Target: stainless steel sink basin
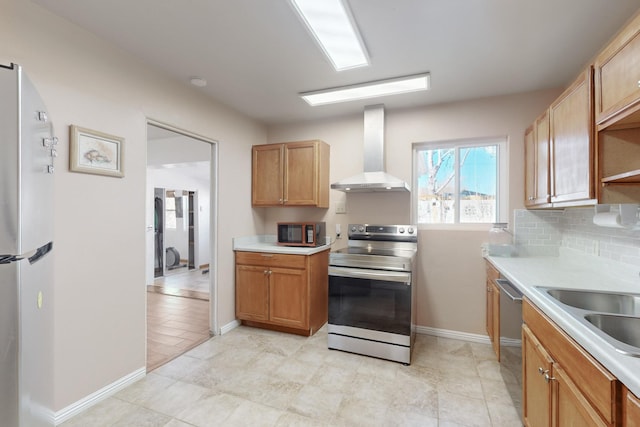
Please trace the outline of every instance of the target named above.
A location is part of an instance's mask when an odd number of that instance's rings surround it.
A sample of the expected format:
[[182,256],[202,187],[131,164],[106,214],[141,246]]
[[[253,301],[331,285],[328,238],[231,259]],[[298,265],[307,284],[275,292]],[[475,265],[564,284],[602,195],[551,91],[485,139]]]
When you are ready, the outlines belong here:
[[537,287],[541,294],[613,347],[617,352],[636,357],[640,357],[640,294],[560,288]]
[[597,313],[585,314],[584,318],[598,329],[610,337],[628,346],[632,346],[634,348],[629,348],[612,343],[617,350],[624,353],[635,355],[640,355],[640,317],[619,316]]
[[558,301],[569,306],[584,310],[607,313],[634,316],[640,316],[640,294],[618,293],[569,289],[544,289],[546,293]]

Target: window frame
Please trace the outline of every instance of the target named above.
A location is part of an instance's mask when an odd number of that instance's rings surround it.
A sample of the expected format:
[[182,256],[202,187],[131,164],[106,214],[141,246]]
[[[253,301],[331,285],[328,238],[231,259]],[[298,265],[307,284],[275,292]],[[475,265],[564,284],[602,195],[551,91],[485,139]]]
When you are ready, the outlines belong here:
[[[412,223],[416,224],[419,229],[444,229],[467,230],[488,230],[493,223],[461,223],[459,208],[456,213],[454,223],[418,223],[418,199],[419,195],[418,172],[418,153],[425,150],[442,149],[456,149],[459,154],[459,149],[497,145],[496,210],[496,222],[508,222],[509,190],[509,161],[509,136],[494,136],[492,137],[484,137],[418,142],[412,144],[412,186],[414,190],[411,199],[411,213]],[[459,174],[459,158],[457,155],[454,166],[455,176],[456,201],[459,201],[460,194],[459,187],[460,183]]]

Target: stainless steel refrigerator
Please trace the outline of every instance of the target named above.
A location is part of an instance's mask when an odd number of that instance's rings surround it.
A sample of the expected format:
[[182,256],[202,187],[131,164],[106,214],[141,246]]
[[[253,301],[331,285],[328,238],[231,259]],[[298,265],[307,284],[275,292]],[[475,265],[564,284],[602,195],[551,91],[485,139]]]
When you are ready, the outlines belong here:
[[54,425],[53,398],[53,318],[53,193],[53,162],[57,142],[43,102],[19,65],[0,65],[0,425],[10,427],[37,427]]

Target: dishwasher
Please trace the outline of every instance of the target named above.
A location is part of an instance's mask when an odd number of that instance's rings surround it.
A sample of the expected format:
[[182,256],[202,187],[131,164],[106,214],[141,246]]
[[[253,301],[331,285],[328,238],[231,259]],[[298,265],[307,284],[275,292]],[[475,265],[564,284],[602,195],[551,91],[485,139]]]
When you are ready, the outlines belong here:
[[522,396],[522,351],[521,338],[522,316],[522,300],[523,294],[512,284],[507,280],[502,278],[494,280],[500,289],[500,364],[500,373],[504,380],[514,405],[517,409],[522,420],[521,408]]

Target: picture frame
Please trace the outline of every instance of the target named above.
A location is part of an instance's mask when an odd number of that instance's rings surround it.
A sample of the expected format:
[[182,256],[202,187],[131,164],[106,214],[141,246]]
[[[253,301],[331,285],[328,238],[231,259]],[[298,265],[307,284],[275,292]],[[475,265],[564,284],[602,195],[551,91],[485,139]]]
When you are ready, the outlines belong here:
[[69,166],[71,171],[76,172],[123,178],[124,176],[124,138],[85,128],[75,125],[70,125],[70,161]]

